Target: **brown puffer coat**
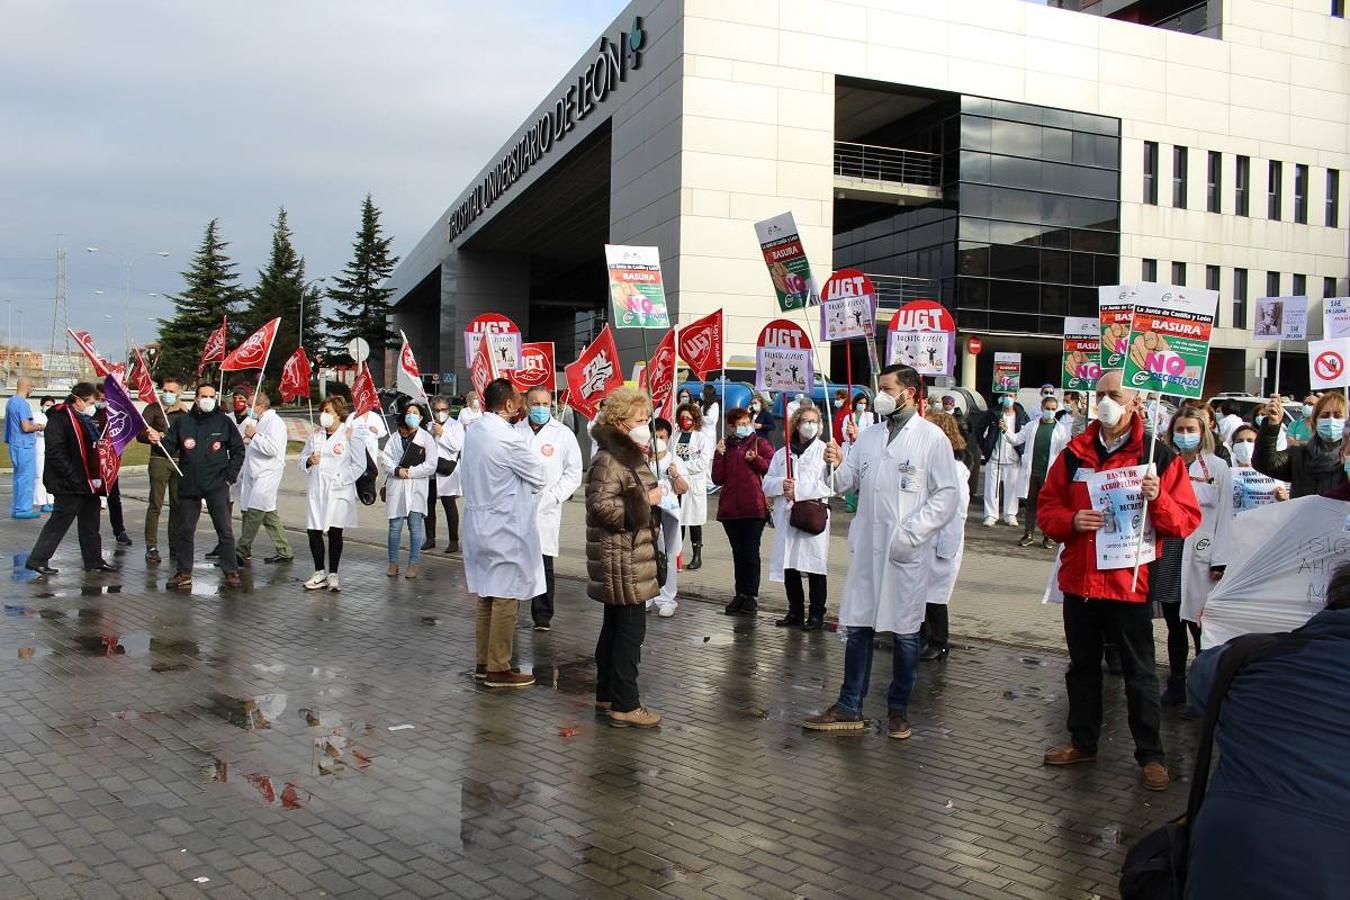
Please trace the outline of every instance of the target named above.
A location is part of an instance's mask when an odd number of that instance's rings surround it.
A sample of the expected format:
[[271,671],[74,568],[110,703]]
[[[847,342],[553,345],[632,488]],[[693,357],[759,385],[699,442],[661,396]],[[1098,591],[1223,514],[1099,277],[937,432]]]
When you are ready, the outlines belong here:
[[647,466],[641,451],[627,436],[612,425],[602,424],[594,428],[592,436],[600,449],[592,461],[586,485],[586,545],[589,597],[611,605],[640,605],[659,594],[655,548],[653,542],[653,510],[647,492],[656,485],[655,477]]

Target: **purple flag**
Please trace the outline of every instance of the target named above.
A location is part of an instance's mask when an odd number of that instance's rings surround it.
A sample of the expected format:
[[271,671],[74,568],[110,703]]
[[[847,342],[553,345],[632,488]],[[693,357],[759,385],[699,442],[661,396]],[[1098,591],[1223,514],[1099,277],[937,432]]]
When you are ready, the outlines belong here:
[[135,440],[147,427],[142,415],[127,392],[123,384],[109,374],[105,379],[103,391],[105,396],[107,422],[102,439],[107,440],[118,456],[121,456],[126,446]]

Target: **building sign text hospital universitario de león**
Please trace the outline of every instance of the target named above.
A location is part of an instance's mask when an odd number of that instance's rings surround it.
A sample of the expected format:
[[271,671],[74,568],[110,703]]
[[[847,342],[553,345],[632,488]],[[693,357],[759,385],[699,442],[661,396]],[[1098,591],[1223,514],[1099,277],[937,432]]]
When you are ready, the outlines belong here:
[[642,51],[646,37],[641,17],[636,17],[630,30],[616,44],[602,35],[594,60],[578,76],[577,83],[569,86],[540,118],[527,129],[517,142],[496,164],[451,214],[449,220],[449,241],[453,242],[488,208],[574,128],[577,122],[586,119],[626,77],[628,72],[640,68]]

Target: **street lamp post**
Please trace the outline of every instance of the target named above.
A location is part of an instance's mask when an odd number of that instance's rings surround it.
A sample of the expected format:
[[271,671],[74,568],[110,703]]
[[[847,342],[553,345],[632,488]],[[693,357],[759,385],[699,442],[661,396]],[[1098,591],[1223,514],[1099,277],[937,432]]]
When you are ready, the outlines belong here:
[[[141,253],[137,256],[125,256],[114,253],[126,267],[125,282],[124,317],[124,360],[129,359],[131,349],[129,312],[131,300],[131,289],[133,269],[136,259],[153,256],[164,258],[169,257],[169,252],[164,250]],[[86,252],[91,253],[101,252],[102,248],[96,246],[86,247]]]

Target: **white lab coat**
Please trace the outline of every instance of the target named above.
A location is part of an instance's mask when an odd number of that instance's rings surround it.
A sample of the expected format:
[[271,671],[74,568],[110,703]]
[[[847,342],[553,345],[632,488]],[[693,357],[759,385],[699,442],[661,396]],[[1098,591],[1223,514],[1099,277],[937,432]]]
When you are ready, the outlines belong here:
[[956,513],[947,524],[942,527],[933,543],[932,581],[926,603],[947,605],[954,591],[963,558],[966,517],[965,512],[970,504],[969,471],[963,461],[956,460],[959,499]]
[[462,519],[462,538],[465,575],[469,591],[483,598],[530,599],[545,592],[545,579],[537,525],[538,496],[545,486],[544,474],[524,437],[498,414],[488,414],[466,431],[464,453],[459,469],[463,474],[464,509]]
[[713,402],[703,409],[702,416],[703,430],[711,434],[716,434],[720,415],[720,406],[717,402]]
[[[1019,476],[1018,499],[1028,499],[1029,488],[1033,462],[1036,434],[1041,424],[1039,416],[1024,426],[1018,438],[1018,443],[1022,449]],[[1070,421],[1057,421],[1052,433],[1047,470],[1047,474],[1055,460],[1072,438],[1071,432],[1072,426]]]
[[545,485],[538,498],[537,525],[542,555],[553,557],[559,556],[559,538],[564,505],[581,485],[582,461],[579,445],[574,434],[553,417],[536,434],[527,419],[516,424],[515,428],[525,440],[542,471]]
[[[36,461],[34,490],[33,497],[34,506],[48,506],[54,504],[54,497],[46,491],[43,482],[43,478],[45,467],[45,432],[40,430],[34,433]],[[30,404],[33,424],[45,426],[48,418],[39,405]]]
[[[463,496],[461,469],[463,464],[463,450],[464,442],[462,437],[460,441],[461,448],[460,463],[455,472],[445,478],[444,489],[438,480],[438,495],[457,497]],[[474,410],[466,405],[461,410],[456,420],[462,431],[466,435],[469,426],[483,418],[483,412]]]
[[859,435],[837,475],[835,489],[841,493],[857,489],[859,508],[849,530],[850,565],[839,615],[840,626],[869,628],[899,634],[917,634],[924,617],[926,600],[930,596],[932,544],[940,530],[958,513],[960,475],[948,438],[937,426],[914,414],[892,442],[885,424],[872,425]]
[[253,423],[256,429],[245,450],[243,466],[238,481],[240,492],[239,504],[242,510],[276,511],[277,499],[284,471],[288,429],[276,410],[268,409]]
[[424,449],[423,463],[409,467],[408,478],[397,477],[396,473],[405,450],[405,438],[399,433],[392,434],[386,443],[381,456],[380,467],[387,477],[385,484],[385,497],[386,515],[388,519],[406,518],[410,513],[426,514],[430,487],[430,479],[435,475],[438,453],[435,440],[426,430],[419,427],[412,434],[411,441]]
[[[350,427],[342,426],[331,435],[318,428],[307,442],[299,458],[299,468],[308,476],[306,529],[326,531],[331,528],[353,528],[357,526],[357,512],[359,504],[355,485],[366,469],[364,445],[353,438]],[[316,451],[321,455],[318,466],[309,466],[309,456]]]
[[[671,444],[686,473],[685,477],[689,484],[689,490],[681,497],[680,510],[680,525],[685,526],[701,526],[707,523],[707,489],[716,443],[711,432],[700,430],[685,432],[677,430],[672,437]],[[688,443],[681,443],[681,437],[685,434],[689,435]]]
[[370,410],[358,419],[353,411],[347,418],[346,424],[353,429],[353,434],[357,441],[362,444],[372,460],[378,464],[380,457],[379,441],[388,434],[388,427],[384,416],[377,410]]
[[[780,448],[773,457],[763,481],[763,492],[773,501],[772,515],[774,526],[774,536],[769,568],[769,580],[782,584],[785,569],[794,569],[803,573],[828,574],[827,563],[830,534],[829,526],[820,535],[812,535],[790,526],[789,521],[791,504],[784,495],[784,482],[788,475],[786,461],[787,448]],[[824,459],[825,442],[818,439],[810,443],[800,457],[792,459],[792,477],[794,481],[794,494],[797,500],[823,499],[832,495],[829,483],[829,468]]]
[[856,410],[852,411],[843,424],[844,443],[850,445],[854,442],[849,438],[849,423],[851,422],[856,425],[859,438],[865,429],[879,422],[878,414],[869,409],[860,412]]
[[[448,419],[441,427],[441,435],[434,436],[439,458],[458,463],[462,454],[464,438],[464,428],[457,419]],[[452,497],[460,495],[458,472],[447,475],[436,475],[436,492],[438,497]]]
[[674,485],[668,471],[672,465],[678,474],[688,485],[690,478],[687,468],[679,457],[668,452],[660,458],[657,476],[657,487],[661,490],[663,501],[660,506],[661,538],[667,561],[665,583],[661,586],[660,593],[647,604],[649,608],[654,606],[660,609],[674,608],[678,606],[677,597],[678,556],[682,547],[682,538],[680,531],[679,497],[675,492]]
[[[1181,618],[1198,623],[1210,593],[1215,585],[1210,576],[1210,567],[1225,565],[1231,562],[1232,529],[1234,525],[1232,471],[1228,464],[1213,454],[1200,454],[1190,467],[1191,484],[1200,507],[1202,518],[1200,525],[1185,539],[1182,560],[1181,593]],[[1212,484],[1206,483],[1201,458],[1207,467]]]

